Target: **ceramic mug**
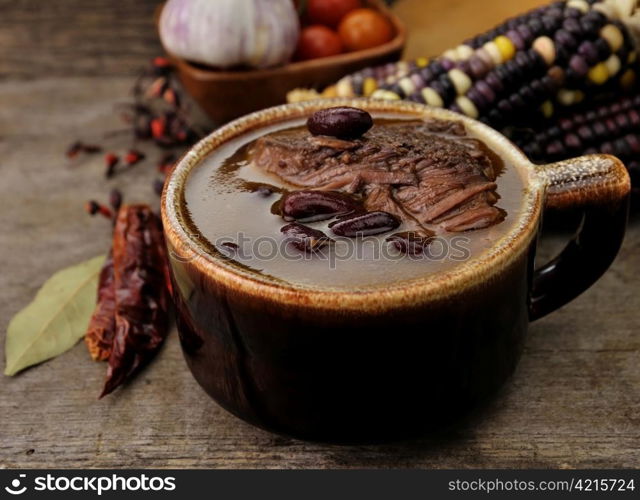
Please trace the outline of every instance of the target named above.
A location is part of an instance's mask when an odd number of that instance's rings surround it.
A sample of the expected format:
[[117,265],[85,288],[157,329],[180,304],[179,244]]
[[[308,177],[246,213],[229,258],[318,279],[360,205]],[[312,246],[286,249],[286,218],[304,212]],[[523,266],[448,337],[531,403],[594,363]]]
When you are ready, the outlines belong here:
[[[613,156],[593,155],[536,167],[502,135],[481,123],[453,113],[412,103],[343,98],[329,104],[361,107],[375,116],[391,113],[409,117],[430,117],[459,121],[520,172],[526,187],[517,224],[488,250],[447,272],[371,290],[337,291],[303,288],[293,284],[273,283],[206,250],[200,238],[187,229],[185,221],[184,188],[187,177],[213,150],[246,132],[310,114],[327,106],[327,101],[314,101],[271,108],[243,117],[213,132],[183,157],[169,177],[162,200],[162,216],[171,262],[179,334],[186,361],[197,381],[220,405],[244,420],[271,431],[302,438],[335,441],[367,441],[401,437],[445,425],[487,399],[512,375],[521,354],[528,324],[567,303],[594,283],[611,264],[622,242],[626,224],[630,183],[625,166]],[[535,270],[534,257],[543,209],[581,209],[585,215],[577,234],[555,260]]]

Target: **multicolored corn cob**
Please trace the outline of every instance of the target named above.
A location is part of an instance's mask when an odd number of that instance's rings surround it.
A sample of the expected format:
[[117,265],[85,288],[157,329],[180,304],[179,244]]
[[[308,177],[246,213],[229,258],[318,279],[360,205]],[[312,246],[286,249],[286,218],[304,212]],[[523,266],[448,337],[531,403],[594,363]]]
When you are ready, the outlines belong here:
[[[353,92],[358,95],[369,96],[377,89],[386,85],[390,85],[399,80],[426,66],[430,61],[426,58],[419,58],[413,61],[400,61],[397,63],[389,63],[382,66],[371,68],[367,68],[350,75],[349,79],[340,80],[336,85],[336,94]],[[349,87],[341,90],[340,85],[347,85]]]
[[514,139],[531,159],[538,162],[550,162],[577,155],[601,152],[618,156],[622,161],[629,161],[640,158],[640,95],[623,97],[608,103],[599,105],[587,110],[571,113],[561,117],[539,130],[533,129]]
[[583,154],[602,153],[614,155],[623,161],[627,167],[631,176],[634,192],[640,192],[640,93],[619,97],[590,108],[584,106],[579,110],[564,114],[536,127],[530,127],[510,130],[506,133],[534,163],[548,163]]
[[638,69],[637,44],[640,22],[640,0],[567,0],[553,3],[508,20],[487,32],[470,39],[430,61],[425,59],[364,70],[345,77],[319,95],[303,98],[367,96],[377,99],[404,99],[450,109],[480,120],[502,131],[523,128],[529,129],[529,136],[521,146],[533,160],[550,161],[582,153],[599,151],[617,154],[631,165],[638,151],[640,99],[636,81]]
[[407,76],[419,69],[428,65],[429,59],[423,57],[410,61],[400,61],[379,66],[366,68],[352,74],[340,80],[320,93],[313,89],[296,89],[288,94],[288,102],[296,102],[300,101],[341,96],[361,96],[370,97],[373,92],[387,85],[391,85],[398,80]]
[[517,124],[519,117],[526,116],[526,120],[550,118],[560,108],[575,105],[594,96],[634,86],[637,66],[635,44],[624,23],[603,6],[612,3],[581,0],[568,0],[537,9],[513,19],[446,52],[428,64],[402,64],[394,74],[388,65],[384,67],[384,78],[375,76],[381,69],[369,69],[341,79],[331,90],[328,95],[345,96],[363,95],[381,99],[405,99],[451,109],[486,122],[495,127]]

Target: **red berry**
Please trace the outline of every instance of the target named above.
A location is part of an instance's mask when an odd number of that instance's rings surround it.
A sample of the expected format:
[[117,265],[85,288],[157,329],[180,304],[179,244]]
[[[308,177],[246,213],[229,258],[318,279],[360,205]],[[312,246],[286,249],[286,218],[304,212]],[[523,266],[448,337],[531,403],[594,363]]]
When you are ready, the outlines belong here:
[[166,125],[166,120],[162,117],[152,119],[150,125],[152,137],[157,138],[161,137],[165,135]]
[[118,162],[119,160],[118,156],[113,153],[107,153],[105,156],[105,163],[107,167],[111,167],[115,166]]
[[125,162],[128,166],[132,166],[143,160],[145,156],[142,152],[135,150],[131,149],[125,156]]
[[157,68],[163,68],[170,67],[171,65],[170,61],[166,58],[165,57],[157,56],[152,61],[153,66]]

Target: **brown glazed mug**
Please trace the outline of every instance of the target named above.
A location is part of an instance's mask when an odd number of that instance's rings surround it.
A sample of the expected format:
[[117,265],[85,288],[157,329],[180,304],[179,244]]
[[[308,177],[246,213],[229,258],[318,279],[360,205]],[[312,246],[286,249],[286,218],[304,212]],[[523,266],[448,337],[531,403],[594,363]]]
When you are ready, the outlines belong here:
[[[327,106],[327,101],[315,101],[272,108],[245,116],[211,133],[182,158],[167,182],[162,202],[162,217],[170,255],[179,334],[186,361],[199,384],[223,407],[246,421],[268,430],[301,438],[334,441],[371,441],[404,437],[445,426],[492,395],[512,375],[522,351],[528,324],[565,304],[592,285],[612,263],[625,233],[630,183],[625,166],[613,156],[592,155],[543,166],[532,165],[520,151],[499,133],[480,123],[447,111],[406,102],[342,99],[329,104],[361,107],[375,116],[391,113],[411,117],[431,117],[462,121],[464,125],[520,172],[526,187],[519,222],[491,248],[448,272],[386,286],[348,292],[270,282],[206,250],[199,238],[185,228],[184,187],[188,174],[212,151],[245,132],[290,119],[304,117]],[[555,260],[534,270],[534,257],[543,209],[580,209],[585,214],[577,234]]]

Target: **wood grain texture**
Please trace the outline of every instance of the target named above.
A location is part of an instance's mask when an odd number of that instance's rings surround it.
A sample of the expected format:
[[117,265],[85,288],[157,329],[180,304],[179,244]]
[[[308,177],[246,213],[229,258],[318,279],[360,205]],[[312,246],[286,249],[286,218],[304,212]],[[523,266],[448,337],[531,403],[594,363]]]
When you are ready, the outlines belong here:
[[0,0],[0,78],[39,78],[44,76],[95,75],[129,75],[138,72],[141,62],[159,54],[162,50],[154,27],[153,13],[162,0]]
[[[97,398],[107,367],[91,361],[82,343],[60,357],[14,377],[0,379],[0,467],[219,467],[223,468],[484,467],[640,467],[640,297],[638,279],[640,264],[640,220],[635,216],[619,258],[600,282],[576,301],[531,326],[526,351],[514,378],[488,407],[461,426],[442,435],[403,443],[369,446],[337,446],[302,442],[268,434],[241,422],[214,404],[195,383],[182,358],[175,329],[157,359],[130,385],[99,402]],[[146,147],[150,160],[106,183],[100,155],[70,164],[64,156],[65,147],[76,138],[99,142],[119,152],[131,146],[125,135],[104,138],[105,133],[122,127],[113,110],[114,103],[125,101],[132,79],[118,76],[146,62],[146,51],[128,53],[127,38],[117,43],[115,34],[104,60],[112,74],[109,78],[78,76],[95,63],[84,59],[76,73],[60,77],[46,71],[48,62],[35,57],[33,67],[17,60],[7,63],[0,54],[3,75],[14,74],[0,83],[0,316],[0,345],[10,317],[29,302],[42,282],[56,270],[105,251],[109,243],[109,223],[88,217],[81,208],[87,198],[105,199],[111,186],[122,188],[128,201],[156,201],[151,187],[158,151]],[[86,3],[69,0],[46,2],[0,0],[0,40],[23,25],[27,33],[37,23],[46,23],[51,31],[64,30],[53,11]],[[76,15],[90,23],[69,40],[91,39],[109,5],[123,2],[96,1]],[[140,11],[125,22],[147,26],[147,11]],[[556,237],[544,243],[545,254],[549,254],[562,238]],[[412,2],[424,5],[423,0],[402,0],[397,9]],[[84,46],[64,49],[86,55]],[[40,12],[28,12],[26,7],[44,6]],[[126,2],[139,5],[152,10],[148,2]],[[112,61],[120,53],[126,62]],[[29,73],[37,79],[21,81]],[[147,40],[156,43],[151,30]]]

